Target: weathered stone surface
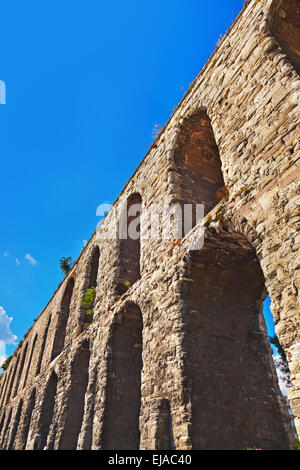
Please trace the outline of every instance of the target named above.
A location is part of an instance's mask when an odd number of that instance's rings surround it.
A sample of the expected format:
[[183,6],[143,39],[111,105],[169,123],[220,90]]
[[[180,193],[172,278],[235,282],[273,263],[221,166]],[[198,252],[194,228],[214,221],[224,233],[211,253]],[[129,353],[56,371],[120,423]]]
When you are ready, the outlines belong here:
[[[95,232],[72,269],[25,336],[0,380],[0,448],[29,449],[82,449],[129,448],[152,449],[240,449],[250,445],[270,449],[292,449],[294,445],[287,408],[279,389],[262,313],[262,302],[268,291],[277,334],[289,360],[292,384],[288,394],[297,429],[300,434],[300,238],[300,148],[299,9],[295,0],[255,0],[245,2],[244,8],[157,138],[149,151],[101,224],[99,233],[104,233],[112,223],[113,209],[121,208],[124,202],[142,200],[144,208],[159,204],[205,202],[206,215],[181,242],[141,237],[140,244],[125,240],[98,238]],[[98,280],[92,323],[81,305],[82,294],[95,282],[90,279]],[[205,239],[203,249],[191,250],[192,242],[197,242],[204,231]],[[142,212],[142,231],[151,225]],[[216,194],[222,185],[224,199],[218,202]],[[293,35],[289,34],[286,23],[290,24]]]

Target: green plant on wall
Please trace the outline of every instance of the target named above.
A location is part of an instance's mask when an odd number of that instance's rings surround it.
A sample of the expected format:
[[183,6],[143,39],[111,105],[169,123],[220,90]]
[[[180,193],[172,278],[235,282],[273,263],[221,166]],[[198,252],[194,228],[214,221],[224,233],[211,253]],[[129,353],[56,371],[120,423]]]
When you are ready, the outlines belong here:
[[88,315],[93,315],[94,301],[95,299],[96,289],[95,287],[91,287],[86,290],[85,293],[82,298],[81,302],[81,306],[87,309],[85,313]]

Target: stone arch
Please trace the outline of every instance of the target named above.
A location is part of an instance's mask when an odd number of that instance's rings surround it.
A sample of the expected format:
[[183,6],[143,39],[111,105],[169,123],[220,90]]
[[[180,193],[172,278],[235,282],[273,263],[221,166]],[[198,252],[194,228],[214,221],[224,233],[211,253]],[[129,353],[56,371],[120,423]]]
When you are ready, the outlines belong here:
[[38,337],[38,334],[36,334],[33,341],[31,348],[30,356],[29,358],[27,367],[24,379],[23,388],[25,388],[28,378],[28,377],[30,373],[30,369],[34,352],[35,352],[35,349]]
[[6,400],[6,393],[9,382],[11,381],[13,369],[14,371],[16,367],[16,364],[11,364],[12,360],[9,365],[11,367],[5,373],[5,383],[3,383],[3,386],[1,400],[1,406],[5,404]]
[[35,449],[39,450],[43,450],[47,443],[47,438],[49,433],[50,427],[52,423],[57,389],[57,385],[58,381],[56,373],[53,371],[46,385],[44,395],[42,402],[41,410],[38,425],[38,437],[36,440]]
[[174,442],[173,427],[171,410],[170,401],[166,398],[156,398],[151,401],[151,415],[150,420],[151,426],[154,430],[153,445],[153,449],[158,450],[171,450],[176,448]]
[[18,407],[14,420],[10,436],[10,438],[8,446],[8,450],[10,450],[14,448],[14,445],[17,432],[19,427],[20,419],[22,411],[23,404],[23,400],[21,399],[19,403]]
[[90,351],[89,344],[86,340],[77,350],[72,364],[71,373],[71,386],[68,393],[67,412],[63,430],[59,445],[59,449],[66,450],[76,450],[78,439],[81,429],[84,414],[85,404],[85,398],[89,380],[89,373]]
[[176,197],[176,201],[182,205],[187,204],[193,204],[193,214],[192,227],[196,222],[195,204],[204,204],[204,214],[209,213],[226,194],[226,190],[222,170],[222,163],[220,157],[219,150],[215,139],[210,117],[205,109],[201,109],[183,120],[174,146],[173,159],[173,193]]
[[285,53],[290,63],[291,62],[298,74],[300,74],[300,6],[298,0],[273,0],[269,12],[269,24],[270,32],[274,37]]
[[143,326],[142,314],[138,306],[134,303],[128,302],[118,315],[112,327],[110,343],[111,354],[109,359],[108,370],[108,376],[106,388],[106,399],[102,437],[102,449],[130,450],[139,449],[140,437],[139,420],[141,401],[141,374],[143,365],[142,354],[142,348],[143,340],[142,336]]
[[88,287],[96,287],[97,285],[97,281],[99,265],[100,255],[100,250],[98,245],[96,245],[93,249],[91,254],[89,266],[89,278]]
[[6,372],[5,370],[1,377],[1,381],[0,394],[0,405],[1,407],[3,392],[4,394],[4,389],[6,384],[7,378],[7,373],[4,372]]
[[0,396],[0,407],[2,404],[2,402],[5,389],[8,377],[7,371],[2,377],[1,387]]
[[[97,289],[97,282],[99,266],[100,256],[100,250],[97,244],[93,249],[88,263],[86,275],[86,279],[84,285],[84,293],[89,289],[93,288]],[[90,324],[93,320],[93,309],[94,305],[87,307],[81,306],[80,308],[79,321],[79,325],[82,330],[85,324]]]
[[[293,411],[296,429],[298,429],[299,417],[299,409],[297,406],[297,395],[294,390],[297,390],[297,381],[295,371],[295,358],[293,348],[295,344],[299,344],[299,337],[297,328],[293,325],[294,319],[293,320],[295,309],[297,312],[297,304],[294,311],[292,303],[287,303],[284,293],[286,289],[294,286],[294,281],[298,277],[294,277],[297,272],[289,272],[285,278],[279,280],[277,273],[281,270],[284,265],[280,259],[273,255],[274,253],[269,251],[263,239],[249,223],[246,217],[235,215],[229,219],[225,218],[223,222],[226,230],[244,235],[256,251],[257,256],[261,264],[264,275],[266,288],[270,297],[272,314],[275,325],[275,330],[281,345],[284,349],[291,373],[291,388],[287,389],[290,407]],[[293,302],[299,303],[299,298],[297,291],[291,291]],[[289,328],[284,320],[287,316],[292,319],[292,322],[287,324],[293,327]]]
[[264,300],[266,296],[265,279],[254,246],[258,242],[246,221],[239,220],[241,230],[245,231],[252,238],[253,246],[242,234],[226,231],[208,232],[202,249],[198,251],[190,251],[189,257],[186,286],[185,321],[186,374],[189,379],[188,387],[191,407],[191,435],[192,447],[198,449],[242,449],[250,445],[270,449],[286,449],[293,448],[292,430],[289,417],[279,387],[262,311]]
[[6,371],[6,374],[8,374],[7,379],[3,393],[2,398],[1,405],[5,406],[7,403],[9,399],[14,382],[17,370],[20,357],[20,352],[17,357],[16,361],[12,362],[14,361],[12,360],[9,365],[9,370]]
[[31,393],[28,401],[26,409],[24,414],[20,440],[21,444],[21,450],[25,450],[27,446],[27,442],[29,434],[32,417],[35,406],[36,398],[36,389],[34,388]]
[[0,422],[0,435],[1,437],[2,430],[5,422],[5,418],[6,416],[5,411],[3,411],[2,416]]
[[68,282],[65,289],[62,300],[59,313],[58,314],[58,320],[56,325],[56,329],[54,338],[51,357],[51,361],[60,354],[64,346],[67,324],[69,316],[70,310],[70,306],[72,298],[74,286],[75,282],[73,277],[71,277]]
[[44,353],[45,349],[46,342],[48,337],[48,333],[51,322],[51,315],[50,315],[45,329],[43,334],[41,347],[39,353],[35,375],[38,376],[40,372]]
[[142,206],[142,196],[138,193],[133,193],[128,198],[122,212],[119,222],[119,250],[118,269],[116,283],[116,293],[120,295],[124,294],[141,276],[140,258],[141,252],[141,228]]
[[1,431],[3,427],[5,419],[5,410],[2,410],[0,424],[0,433],[1,435]]
[[5,425],[3,432],[1,444],[1,449],[3,450],[7,450],[7,446],[9,429],[11,421],[13,408],[10,408]]
[[21,380],[22,375],[24,370],[24,366],[27,354],[28,346],[28,342],[27,342],[24,347],[22,357],[20,361],[19,366],[18,373],[16,370],[16,381],[12,383],[12,386],[10,387],[9,394],[7,401],[9,400],[11,391],[13,390],[13,397],[15,397],[17,395],[19,388]]

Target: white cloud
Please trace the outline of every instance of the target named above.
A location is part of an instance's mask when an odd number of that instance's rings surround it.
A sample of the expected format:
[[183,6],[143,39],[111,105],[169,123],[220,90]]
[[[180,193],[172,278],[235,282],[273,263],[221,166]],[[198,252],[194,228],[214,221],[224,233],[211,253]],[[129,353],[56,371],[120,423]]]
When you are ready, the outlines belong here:
[[18,258],[16,258],[16,264],[19,265],[21,264]]
[[286,388],[286,383],[287,378],[285,373],[283,371],[281,365],[282,367],[282,360],[280,356],[280,355],[273,356],[273,358],[274,361],[277,374],[279,387],[281,391],[281,393],[285,396],[287,395]]
[[6,361],[7,357],[8,356],[3,355],[5,356],[0,356],[0,369],[2,365],[5,361]]
[[30,254],[26,254],[25,256],[25,260],[26,258],[30,263],[31,264],[35,266],[38,264],[38,261],[33,258]]
[[7,358],[7,355],[5,354],[6,350],[5,347],[5,343],[2,341],[0,341],[0,368]]
[[13,319],[6,314],[6,312],[3,307],[0,306],[0,367],[2,366],[3,362],[7,359],[6,350],[6,345],[9,344],[16,344],[15,341],[17,340],[17,336],[12,333],[10,329],[10,325]]
[[2,306],[0,306],[0,355],[4,355],[6,353],[3,350],[6,344],[15,344],[16,339],[17,341],[17,336],[12,333],[10,329],[10,325],[13,319],[12,317],[8,317],[7,313],[6,312]]
[[5,353],[6,352],[5,349],[5,343],[2,341],[0,341],[0,368],[1,366],[6,359],[7,357]]
[[9,254],[6,250],[3,254],[4,257],[8,257],[9,255]]
[[[2,341],[0,341],[0,368],[6,360],[8,356],[4,353],[6,352],[6,347],[4,342]],[[0,372],[2,375],[3,371],[2,368]]]

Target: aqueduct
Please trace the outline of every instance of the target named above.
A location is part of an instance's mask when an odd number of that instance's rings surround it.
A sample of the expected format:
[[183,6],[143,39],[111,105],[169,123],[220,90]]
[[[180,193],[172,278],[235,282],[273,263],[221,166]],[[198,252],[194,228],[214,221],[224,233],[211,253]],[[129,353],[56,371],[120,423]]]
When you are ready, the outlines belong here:
[[[240,449],[250,445],[266,449],[294,449],[294,443],[288,410],[279,389],[262,311],[262,303],[268,292],[278,337],[288,357],[292,386],[288,390],[289,402],[300,434],[300,165],[300,6],[298,0],[254,0],[245,2],[243,9],[160,133],[147,154],[115,202],[114,209],[140,202],[145,209],[154,204],[205,204],[203,220],[194,220],[192,230],[181,241],[150,238],[125,239],[98,237],[111,224],[112,210],[108,213],[85,247],[77,261],[17,348],[7,369],[0,379],[0,447],[6,449]],[[91,287],[97,288],[92,317],[80,304],[84,292]],[[140,231],[146,228],[149,222],[143,209],[140,215]],[[205,236],[202,249],[192,249],[199,236]]]

